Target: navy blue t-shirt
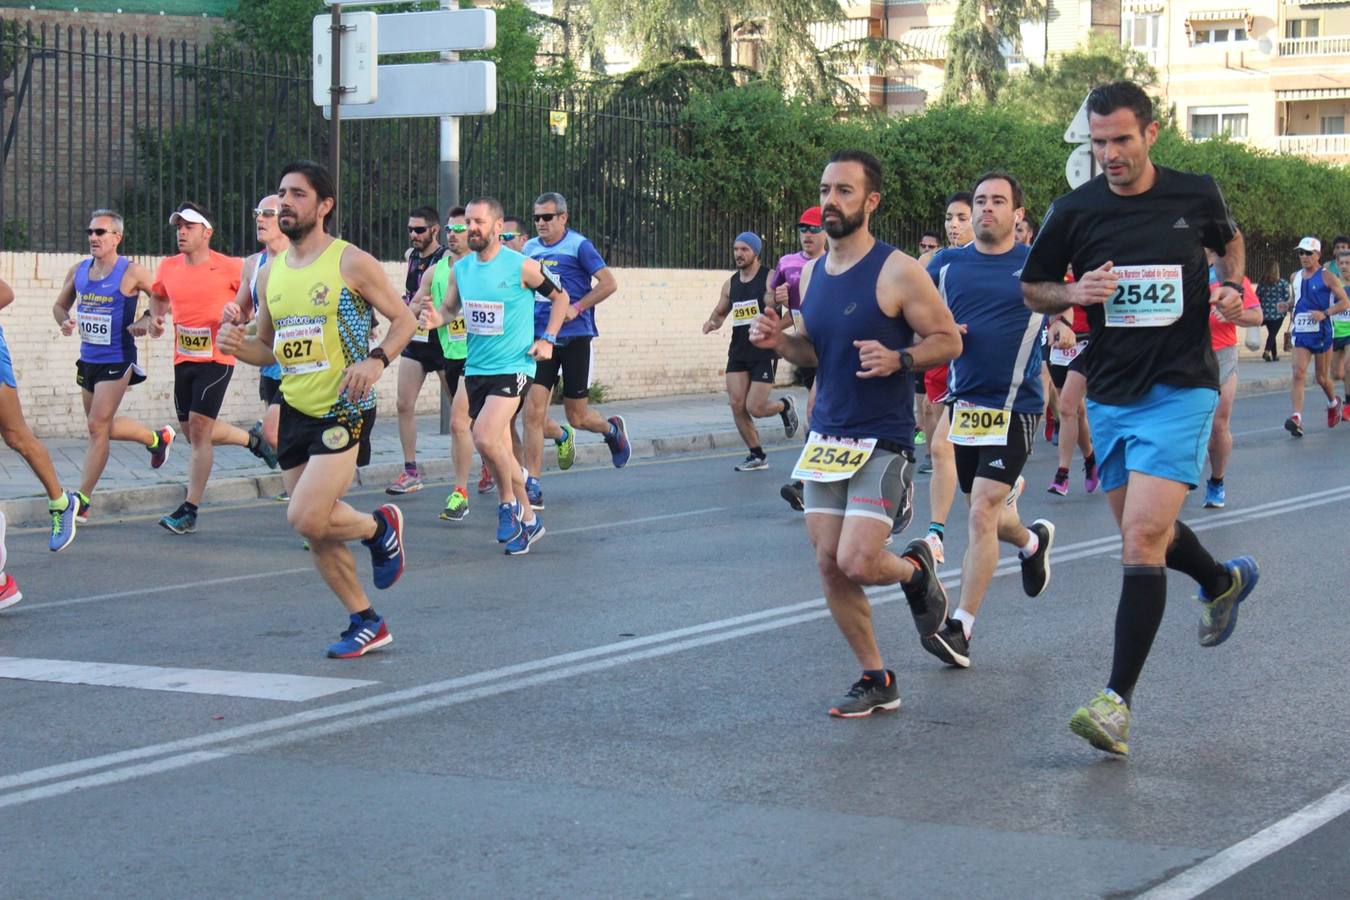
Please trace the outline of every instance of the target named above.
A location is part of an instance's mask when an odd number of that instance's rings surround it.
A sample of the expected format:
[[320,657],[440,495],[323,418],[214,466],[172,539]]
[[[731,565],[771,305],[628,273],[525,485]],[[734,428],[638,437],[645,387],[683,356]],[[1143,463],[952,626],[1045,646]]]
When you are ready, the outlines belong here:
[[941,250],[930,260],[927,269],[958,325],[966,325],[962,355],[949,364],[949,389],[951,397],[995,409],[1011,408],[1019,413],[1040,413],[1045,406],[1040,375],[1041,358],[1040,331],[1042,317],[1028,309],[1023,300],[1020,276],[1030,249],[1020,243],[1004,254],[981,254],[973,242],[965,246]]
[[[550,246],[537,237],[528,240],[523,249],[525,255],[537,260],[560,282],[572,303],[580,301],[592,288],[592,280],[595,274],[607,265],[590,240],[569,228],[560,240]],[[586,336],[595,337],[598,333],[595,323],[594,308],[588,308],[571,321],[563,323],[558,338]],[[536,335],[541,336],[546,329],[551,311],[551,301],[537,300],[535,312]]]

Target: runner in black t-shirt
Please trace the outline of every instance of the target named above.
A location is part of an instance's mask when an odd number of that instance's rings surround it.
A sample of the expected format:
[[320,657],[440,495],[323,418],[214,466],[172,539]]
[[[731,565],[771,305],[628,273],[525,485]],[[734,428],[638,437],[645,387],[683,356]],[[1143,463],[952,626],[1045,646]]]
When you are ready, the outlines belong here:
[[777,353],[753,345],[749,340],[750,324],[768,306],[776,307],[772,291],[767,286],[768,269],[761,264],[762,240],[752,232],[742,232],[733,243],[733,255],[737,271],[724,283],[718,303],[702,328],[704,335],[717,330],[729,316],[733,321],[726,370],[726,387],[736,426],[749,451],[747,458],[734,468],[742,472],[768,469],[768,463],[753,419],[777,415],[782,419],[787,437],[791,438],[797,430],[799,422],[792,397],[785,394],[777,400],[769,400],[776,372]]
[[[1166,597],[1166,567],[1187,573],[1199,583],[1201,646],[1217,646],[1232,634],[1238,606],[1254,588],[1259,571],[1250,556],[1217,563],[1178,516],[1188,490],[1199,483],[1218,393],[1218,368],[1208,335],[1211,304],[1230,322],[1241,316],[1244,242],[1212,177],[1157,167],[1148,156],[1158,132],[1150,98],[1134,83],[1120,82],[1095,88],[1087,99],[1092,152],[1104,173],[1055,202],[1046,214],[1022,274],[1025,301],[1035,312],[1058,313],[1076,304],[1087,308],[1091,332],[1086,364],[1088,413],[1096,443],[1099,473],[1123,537],[1123,585],[1116,619],[1113,665],[1107,688],[1074,714],[1069,727],[1100,750],[1127,754],[1131,695],[1163,615]],[[1218,288],[1209,292],[1206,246],[1217,252]],[[1078,280],[1066,285],[1062,278],[1071,263]]]

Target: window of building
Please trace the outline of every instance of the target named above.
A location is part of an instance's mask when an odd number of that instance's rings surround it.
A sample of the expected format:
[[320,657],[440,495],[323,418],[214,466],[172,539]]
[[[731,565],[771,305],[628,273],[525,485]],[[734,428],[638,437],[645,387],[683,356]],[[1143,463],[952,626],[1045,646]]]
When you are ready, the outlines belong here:
[[1206,25],[1195,28],[1193,42],[1197,45],[1242,42],[1248,39],[1246,28],[1241,25],[1221,23],[1216,25]]
[[1320,26],[1319,20],[1315,18],[1304,18],[1300,19],[1288,19],[1285,23],[1285,38],[1290,39],[1314,38],[1319,36]]
[[1338,116],[1321,116],[1321,134],[1326,135],[1340,135],[1346,133],[1344,115]]
[[1191,109],[1189,114],[1190,136],[1196,140],[1206,140],[1222,134],[1236,138],[1246,138],[1248,133],[1248,110],[1244,107],[1201,107]]
[[1121,33],[1122,37],[1122,44],[1148,54],[1156,54],[1160,46],[1162,17],[1160,13],[1133,13],[1127,12],[1122,15]]

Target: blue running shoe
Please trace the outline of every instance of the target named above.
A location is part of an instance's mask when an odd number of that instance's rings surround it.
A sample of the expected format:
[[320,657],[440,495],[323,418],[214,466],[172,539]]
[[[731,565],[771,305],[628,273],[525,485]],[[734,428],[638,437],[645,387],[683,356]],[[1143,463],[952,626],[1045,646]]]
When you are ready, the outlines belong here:
[[49,505],[49,510],[52,521],[52,526],[49,544],[49,549],[54,552],[58,552],[66,548],[76,537],[77,519],[80,509],[80,501],[78,495],[73,492],[65,492],[66,507],[60,511]]
[[541,510],[545,509],[541,486],[538,478],[530,477],[526,479],[525,485],[527,496],[531,506],[535,510]]
[[372,514],[384,523],[383,533],[362,541],[371,551],[374,585],[379,589],[386,589],[392,586],[402,575],[405,565],[405,554],[402,536],[403,519],[400,509],[392,504],[383,504]]
[[1224,566],[1230,572],[1232,579],[1229,589],[1218,597],[1210,601],[1201,589],[1197,598],[1203,606],[1199,627],[1199,643],[1205,647],[1219,646],[1230,637],[1235,627],[1239,605],[1249,596],[1259,580],[1259,569],[1254,559],[1248,555],[1225,561]]
[[631,452],[626,426],[622,416],[612,416],[607,420],[613,427],[612,432],[603,437],[611,452],[613,465],[617,468],[622,468],[629,460]]
[[1216,484],[1212,481],[1207,481],[1206,488],[1204,508],[1224,508],[1226,501],[1226,493],[1224,483]]
[[516,538],[522,531],[521,525],[512,504],[503,503],[498,506],[498,524],[496,538],[498,543],[506,543]]
[[506,545],[505,551],[507,555],[523,555],[529,552],[530,546],[537,540],[544,535],[545,531],[541,518],[537,517],[532,525],[526,525],[522,523],[520,532],[510,541]]
[[371,651],[379,649],[392,643],[392,637],[382,616],[370,621],[364,620],[360,614],[350,614],[350,625],[340,636],[340,640],[327,648],[327,657],[345,659],[359,657]]
[[181,504],[178,510],[161,518],[158,523],[167,530],[179,535],[196,533],[197,513],[186,510]]

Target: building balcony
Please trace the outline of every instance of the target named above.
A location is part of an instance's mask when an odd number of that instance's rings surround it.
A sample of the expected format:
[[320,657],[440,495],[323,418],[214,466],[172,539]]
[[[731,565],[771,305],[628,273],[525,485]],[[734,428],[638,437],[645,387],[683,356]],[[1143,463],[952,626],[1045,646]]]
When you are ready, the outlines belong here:
[[817,48],[823,51],[846,42],[864,40],[871,37],[881,37],[882,24],[880,19],[864,18],[853,18],[835,22],[819,22],[809,24],[808,29]]
[[1345,55],[1350,54],[1350,35],[1283,39],[1278,41],[1277,52],[1280,57],[1295,57]]
[[1276,148],[1279,152],[1312,157],[1341,157],[1350,156],[1350,134],[1282,135],[1275,138]]

